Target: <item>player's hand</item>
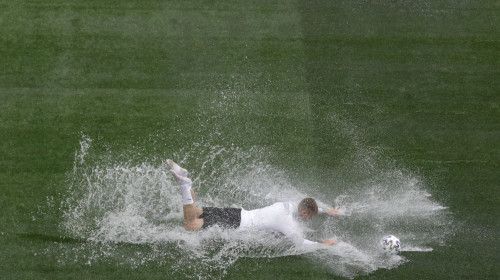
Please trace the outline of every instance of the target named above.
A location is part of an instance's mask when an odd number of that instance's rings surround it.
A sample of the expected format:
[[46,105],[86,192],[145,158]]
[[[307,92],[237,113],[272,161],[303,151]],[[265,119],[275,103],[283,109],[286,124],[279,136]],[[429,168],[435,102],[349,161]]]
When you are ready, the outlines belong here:
[[337,241],[329,239],[328,239],[324,241],[320,244],[327,245],[334,245],[338,243]]
[[332,209],[326,209],[328,210],[324,210],[324,212],[331,216],[339,216],[344,215],[344,212],[340,210]]

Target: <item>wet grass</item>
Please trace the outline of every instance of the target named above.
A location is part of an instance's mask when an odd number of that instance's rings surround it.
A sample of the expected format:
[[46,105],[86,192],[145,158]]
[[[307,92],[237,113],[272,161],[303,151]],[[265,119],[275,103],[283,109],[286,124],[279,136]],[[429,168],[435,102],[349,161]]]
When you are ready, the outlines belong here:
[[[155,266],[132,268],[106,263],[89,266],[73,262],[57,263],[58,257],[40,257],[39,253],[54,243],[81,242],[66,236],[60,227],[62,209],[57,206],[67,187],[67,175],[71,170],[82,133],[91,136],[103,151],[118,151],[124,161],[159,160],[187,145],[197,143],[248,148],[261,145],[270,151],[269,162],[289,172],[310,176],[327,185],[344,176],[344,181],[357,180],[349,167],[353,151],[360,148],[378,151],[376,160],[420,173],[433,195],[451,209],[462,226],[455,239],[431,253],[407,255],[409,262],[396,269],[379,271],[365,278],[396,279],[464,279],[469,278],[496,279],[498,275],[496,250],[480,248],[498,248],[499,163],[500,123],[499,101],[500,83],[500,53],[499,48],[500,6],[494,1],[451,1],[429,1],[231,1],[222,3],[201,1],[38,1],[12,1],[0,4],[0,150],[1,268],[4,279],[39,278],[61,279],[102,278],[165,278],[165,271]],[[226,277],[251,279],[308,277],[318,279],[335,277],[320,267],[300,264],[304,259],[293,257],[268,260],[240,260]],[[297,162],[310,166],[315,171],[304,170]]]

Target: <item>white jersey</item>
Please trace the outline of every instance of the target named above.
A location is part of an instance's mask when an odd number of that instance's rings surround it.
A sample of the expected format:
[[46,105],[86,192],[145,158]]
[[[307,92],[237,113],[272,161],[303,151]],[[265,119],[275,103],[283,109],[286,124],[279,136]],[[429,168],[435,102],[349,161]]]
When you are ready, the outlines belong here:
[[239,229],[243,230],[254,229],[269,231],[275,231],[283,233],[288,237],[303,244],[316,244],[318,243],[303,238],[303,233],[301,228],[296,219],[298,214],[298,205],[291,202],[278,202],[263,208],[252,210],[246,210],[242,209],[241,214],[241,221]]

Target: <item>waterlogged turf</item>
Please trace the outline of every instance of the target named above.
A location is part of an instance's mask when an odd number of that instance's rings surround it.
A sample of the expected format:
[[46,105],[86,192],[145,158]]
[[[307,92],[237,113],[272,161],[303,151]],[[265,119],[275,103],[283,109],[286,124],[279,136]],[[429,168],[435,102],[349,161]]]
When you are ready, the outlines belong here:
[[[499,279],[498,248],[500,117],[499,110],[500,74],[500,5],[495,1],[448,1],[439,1],[139,1],[10,1],[0,4],[0,204],[0,270],[2,279],[393,279]],[[166,158],[175,159],[191,172],[198,206],[241,206],[248,210],[278,201],[297,201],[306,196],[315,197],[322,208],[335,207],[345,211],[345,217],[318,217],[304,225],[308,240],[337,239],[340,243],[332,247],[298,246],[282,236],[261,232],[238,232],[216,228],[194,234],[183,230],[181,194],[167,166]],[[397,236],[403,244],[400,255],[384,253],[379,242],[387,233]]]

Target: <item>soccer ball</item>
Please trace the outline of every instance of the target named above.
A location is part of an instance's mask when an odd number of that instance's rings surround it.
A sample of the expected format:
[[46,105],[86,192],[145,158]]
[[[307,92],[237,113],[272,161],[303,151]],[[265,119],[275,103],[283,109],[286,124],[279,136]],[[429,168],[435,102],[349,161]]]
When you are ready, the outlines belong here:
[[392,235],[386,235],[382,240],[382,245],[383,249],[389,252],[394,253],[399,253],[401,249],[401,244],[400,240],[396,237]]

